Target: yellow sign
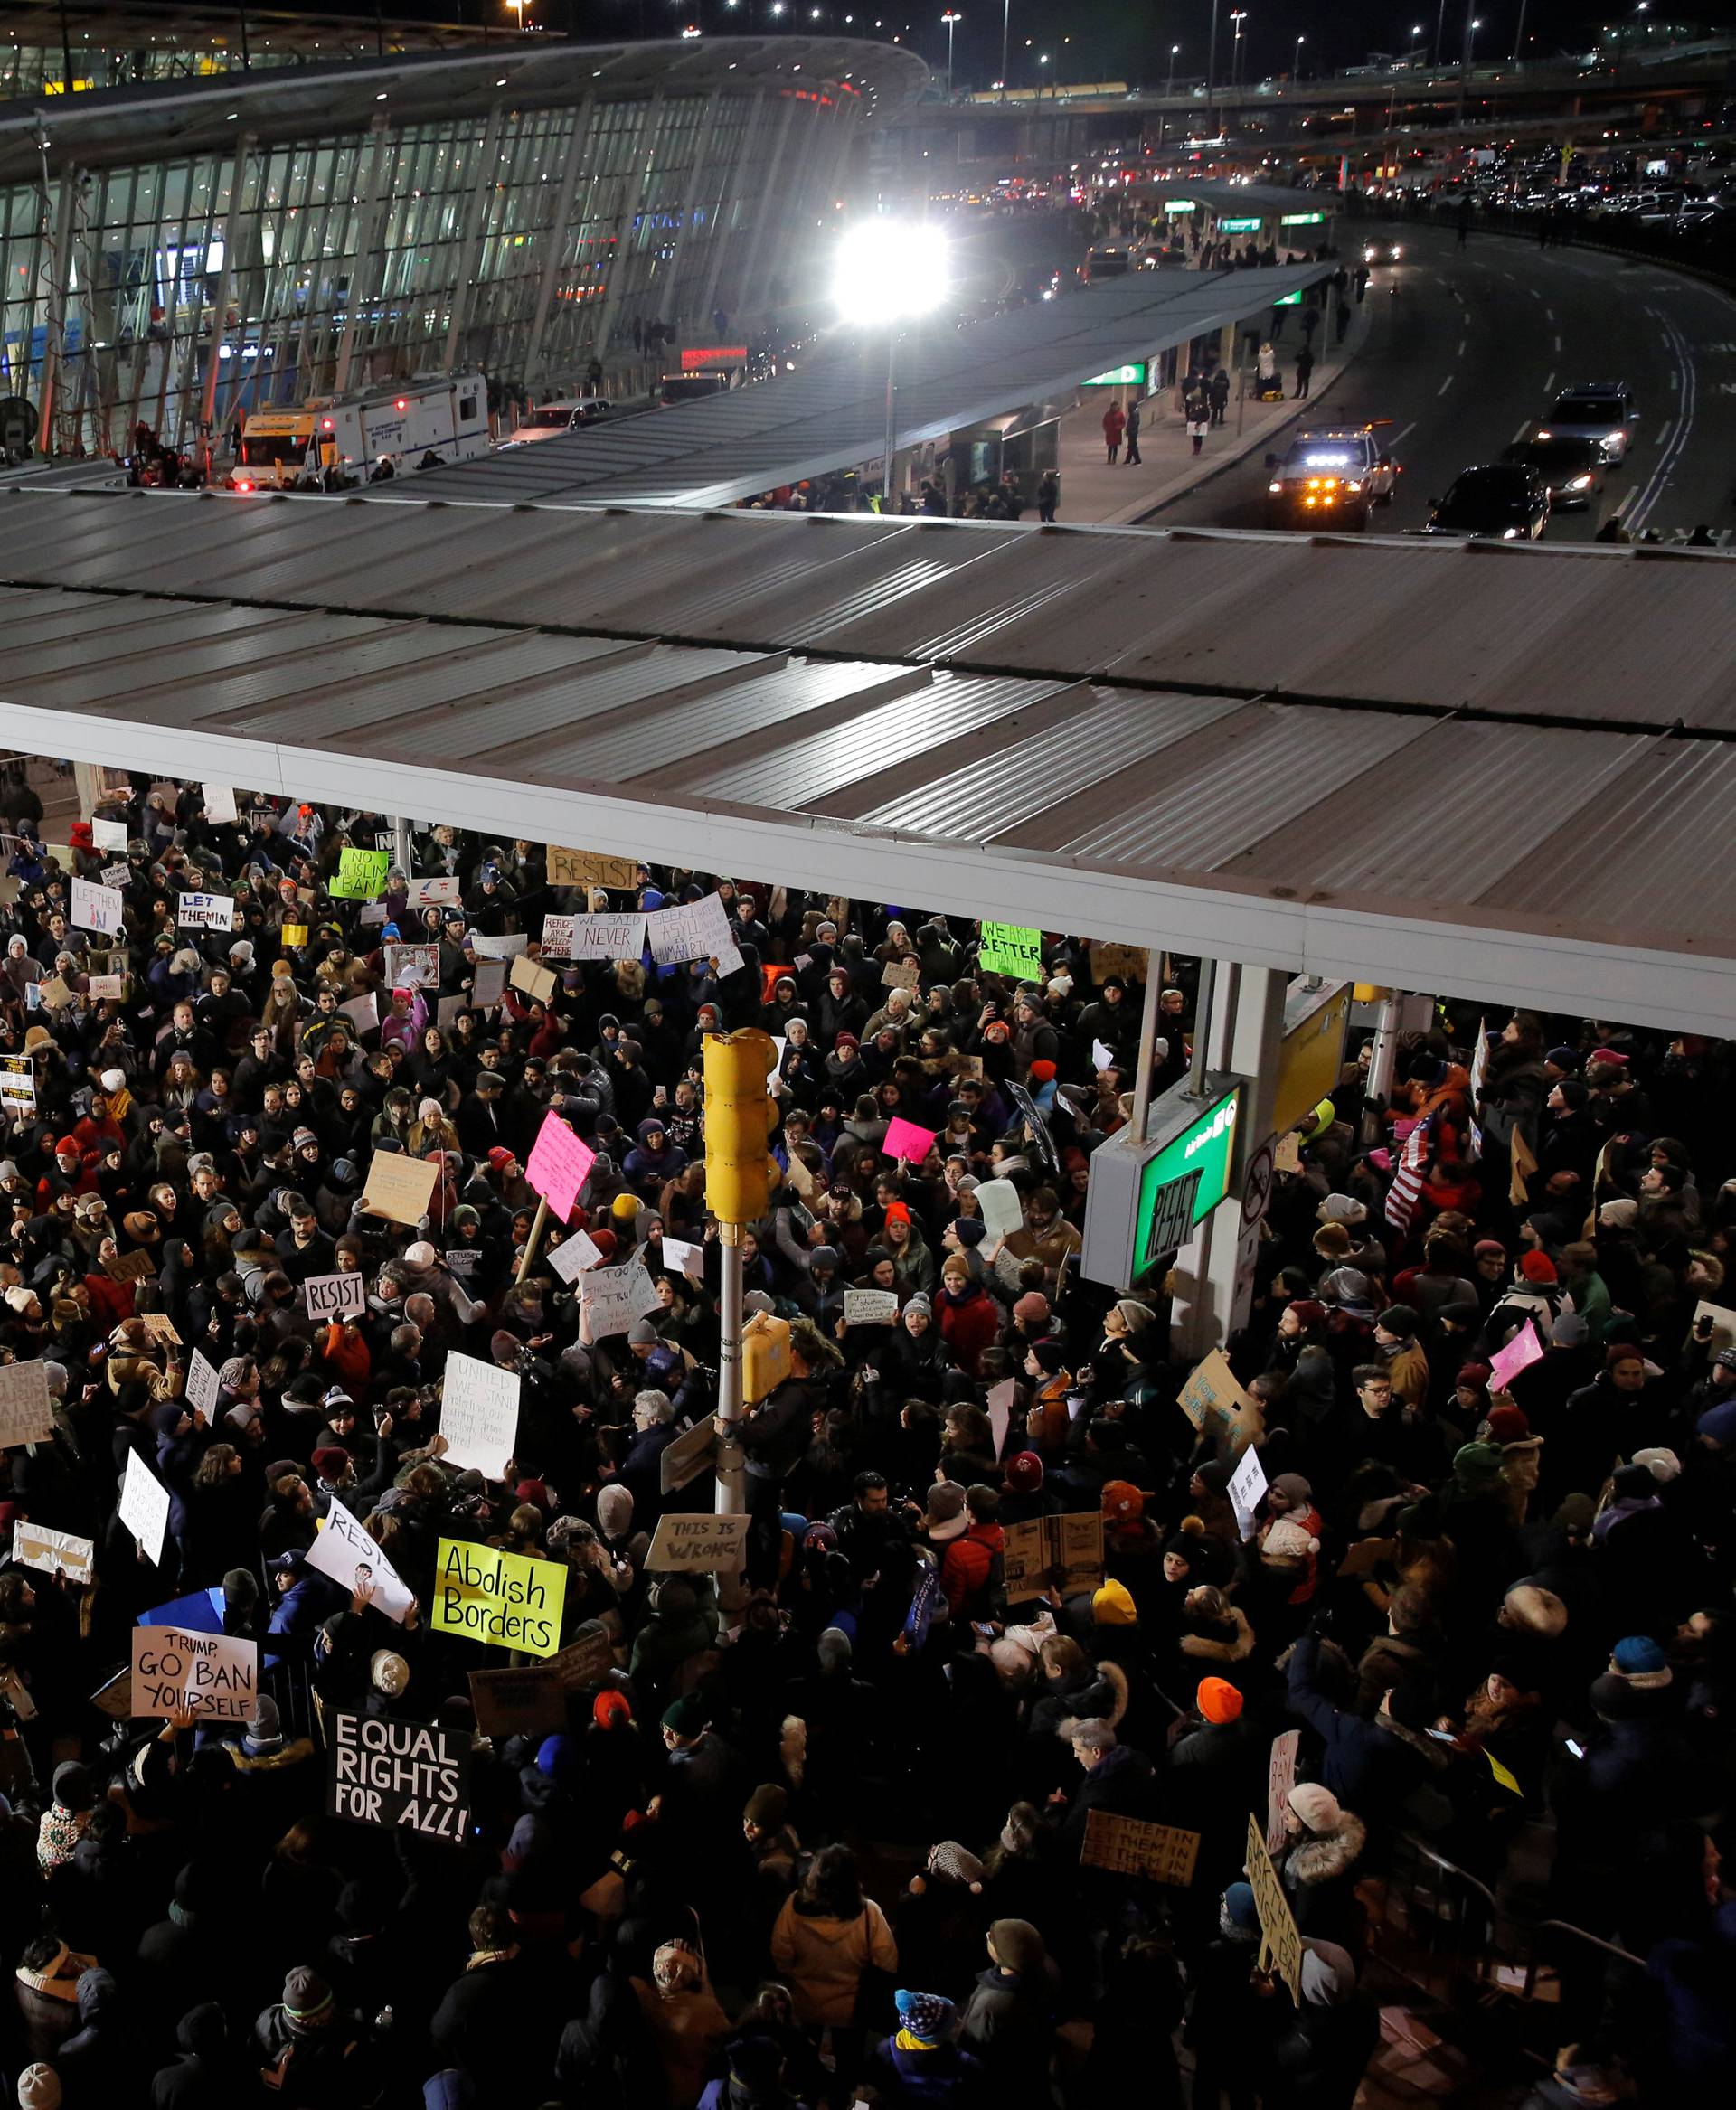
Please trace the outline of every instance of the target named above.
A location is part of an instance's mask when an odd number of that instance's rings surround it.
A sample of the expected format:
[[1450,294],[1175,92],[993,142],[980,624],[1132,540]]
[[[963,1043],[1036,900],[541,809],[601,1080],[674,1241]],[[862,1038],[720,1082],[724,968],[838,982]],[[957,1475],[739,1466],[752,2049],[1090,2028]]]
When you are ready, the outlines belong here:
[[548,848],[548,875],[551,885],[566,886],[591,884],[633,891],[638,884],[638,864],[636,859],[591,852],[551,844]]
[[439,1541],[432,1626],[437,1630],[541,1657],[552,1656],[559,1650],[567,1571],[564,1563],[508,1554],[483,1545],[443,1538]]
[[1329,1095],[1339,1080],[1351,1001],[1351,989],[1343,985],[1331,999],[1307,1013],[1293,1029],[1286,1031],[1281,1044],[1272,1118],[1272,1127],[1280,1135]]
[[295,948],[307,947],[310,929],[307,925],[295,924],[284,924],[280,929],[280,939],[283,947]]
[[1261,1931],[1261,1942],[1258,1962],[1260,1968],[1275,1971],[1288,1987],[1293,2000],[1299,2008],[1302,1950],[1300,1936],[1257,1818],[1250,1814],[1245,1869],[1254,1896]]

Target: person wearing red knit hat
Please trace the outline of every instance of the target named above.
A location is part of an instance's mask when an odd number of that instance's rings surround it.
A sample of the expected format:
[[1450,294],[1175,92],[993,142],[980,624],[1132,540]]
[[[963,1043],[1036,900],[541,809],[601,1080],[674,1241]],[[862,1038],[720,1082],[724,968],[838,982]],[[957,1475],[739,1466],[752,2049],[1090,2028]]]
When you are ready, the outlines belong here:
[[1201,1681],[1196,1690],[1195,1705],[1205,1723],[1220,1726],[1236,1722],[1242,1712],[1243,1698],[1239,1690],[1226,1680],[1212,1675]]

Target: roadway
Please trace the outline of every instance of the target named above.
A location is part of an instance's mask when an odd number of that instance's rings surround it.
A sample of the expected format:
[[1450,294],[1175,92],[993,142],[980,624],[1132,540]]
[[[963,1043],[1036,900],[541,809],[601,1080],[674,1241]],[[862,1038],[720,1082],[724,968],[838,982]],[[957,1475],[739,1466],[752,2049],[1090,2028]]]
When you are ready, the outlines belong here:
[[[1666,540],[1703,521],[1716,530],[1736,528],[1736,300],[1713,286],[1650,265],[1571,249],[1542,251],[1527,240],[1474,232],[1461,250],[1451,230],[1373,222],[1371,233],[1403,240],[1403,260],[1376,268],[1366,297],[1377,306],[1369,345],[1321,405],[1321,419],[1389,419],[1388,444],[1403,468],[1395,502],[1375,516],[1380,532],[1413,531],[1460,469],[1492,460],[1543,417],[1557,390],[1591,380],[1627,380],[1641,412],[1624,467],[1609,473],[1591,508],[1552,516],[1549,540],[1587,541],[1616,510],[1631,532],[1652,528]],[[1261,453],[1146,517],[1165,526],[1262,527],[1267,475]],[[1287,361],[1297,347],[1293,316],[1278,345]],[[1361,240],[1353,222],[1343,227],[1346,261]]]

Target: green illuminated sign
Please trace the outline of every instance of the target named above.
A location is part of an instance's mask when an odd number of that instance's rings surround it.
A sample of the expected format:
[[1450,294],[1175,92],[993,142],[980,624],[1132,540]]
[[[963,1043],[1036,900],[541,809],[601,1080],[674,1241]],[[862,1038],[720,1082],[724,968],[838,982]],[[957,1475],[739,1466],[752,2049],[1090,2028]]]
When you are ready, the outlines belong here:
[[1163,208],[1165,212],[1170,214],[1189,213],[1198,209],[1196,201],[1187,198],[1175,198],[1164,200]]
[[1258,217],[1221,219],[1217,223],[1220,232],[1249,232],[1260,231],[1263,221]]
[[1090,378],[1082,386],[1105,385],[1109,386],[1129,385],[1145,386],[1146,381],[1146,362],[1130,362]]
[[1272,304],[1276,306],[1285,306],[1300,305],[1302,301],[1302,294],[1299,289],[1286,296],[1281,297]]
[[1234,1152],[1241,1089],[1239,1086],[1175,1137],[1141,1169],[1135,1221],[1133,1267],[1136,1277],[1188,1241],[1193,1227],[1225,1198]]
[[1319,223],[1324,221],[1326,215],[1323,212],[1315,212],[1288,214],[1281,216],[1279,224],[1284,226]]

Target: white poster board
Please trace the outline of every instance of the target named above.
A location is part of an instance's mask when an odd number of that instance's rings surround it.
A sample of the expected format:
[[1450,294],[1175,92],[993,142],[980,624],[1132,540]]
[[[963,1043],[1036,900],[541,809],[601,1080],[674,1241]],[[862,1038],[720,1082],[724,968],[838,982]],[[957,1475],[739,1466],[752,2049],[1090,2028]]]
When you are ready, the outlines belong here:
[[439,1428],[448,1442],[444,1464],[458,1470],[476,1469],[490,1481],[500,1481],[514,1451],[522,1382],[519,1373],[456,1351],[448,1352],[443,1379]]
[[119,1521],[139,1544],[146,1557],[155,1565],[160,1565],[170,1510],[170,1494],[135,1451],[128,1453],[118,1507]]
[[221,1394],[220,1372],[196,1347],[192,1352],[185,1382],[185,1397],[189,1406],[205,1415],[209,1423],[215,1417]]
[[54,1428],[44,1362],[38,1358],[0,1365],[0,1451],[53,1438]]
[[601,1258],[600,1251],[584,1230],[573,1230],[568,1232],[559,1244],[549,1250],[547,1257],[550,1267],[558,1278],[571,1285]]
[[1225,1488],[1232,1505],[1241,1534],[1245,1542],[1253,1533],[1255,1511],[1267,1488],[1268,1482],[1256,1450],[1251,1445],[1245,1450]]
[[359,1271],[307,1278],[303,1286],[306,1308],[310,1318],[327,1323],[347,1316],[362,1317],[365,1312],[365,1276]]
[[125,898],[118,889],[74,877],[71,883],[71,921],[74,926],[105,936],[115,936],[122,930]]
[[92,1541],[19,1519],[14,1521],[11,1559],[16,1564],[52,1575],[58,1573],[79,1584],[90,1584],[94,1576],[94,1547]]
[[579,1285],[590,1338],[592,1342],[627,1332],[635,1321],[661,1307],[653,1280],[637,1258],[613,1268],[597,1268],[580,1275]]
[[324,1522],[306,1557],[308,1567],[337,1583],[347,1594],[363,1587],[371,1590],[370,1605],[401,1625],[413,1599],[411,1592],[384,1553],[340,1501],[334,1497]]
[[215,1719],[244,1721],[252,1711],[259,1691],[259,1649],[256,1642],[220,1634],[185,1632],[171,1625],[139,1625],[133,1629],[131,1712],[135,1719],[166,1716],[184,1710]]

